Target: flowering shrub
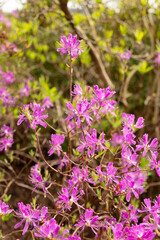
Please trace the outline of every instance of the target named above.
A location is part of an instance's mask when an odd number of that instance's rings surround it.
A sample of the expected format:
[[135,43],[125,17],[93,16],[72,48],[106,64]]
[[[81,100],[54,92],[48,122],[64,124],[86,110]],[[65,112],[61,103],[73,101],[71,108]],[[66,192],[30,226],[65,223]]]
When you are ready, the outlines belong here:
[[[53,209],[48,210],[48,207],[37,204],[35,199],[30,203],[18,202],[17,210],[10,209],[8,205],[4,201],[0,201],[0,217],[9,215],[14,212],[14,216],[20,221],[13,227],[16,229],[23,228],[22,235],[26,235],[29,231],[33,239],[57,239],[62,240],[67,239],[71,240],[90,239],[107,239],[124,240],[157,239],[160,234],[160,194],[152,200],[142,197],[147,188],[149,174],[156,174],[160,178],[160,161],[158,161],[158,141],[155,137],[152,141],[145,132],[142,137],[137,137],[137,131],[144,128],[144,120],[141,116],[136,120],[133,114],[121,113],[120,123],[111,135],[102,131],[101,123],[109,121],[116,122],[120,113],[117,103],[113,98],[116,93],[109,87],[105,88],[101,88],[97,85],[90,87],[80,86],[80,84],[75,84],[73,90],[71,83],[70,101],[66,103],[65,115],[63,122],[65,128],[61,130],[51,127],[46,121],[48,114],[44,112],[53,105],[49,98],[44,99],[42,105],[34,102],[23,106],[16,125],[26,124],[29,130],[34,132],[36,143],[36,150],[33,159],[35,160],[38,152],[39,159],[35,165],[31,167],[29,179],[34,188],[32,192],[44,194],[44,198],[49,197],[52,202]],[[69,35],[69,40],[65,37],[61,37],[60,50],[62,54],[66,53],[73,60],[81,51],[80,41],[78,41],[76,36]],[[0,151],[8,151],[8,147],[11,148],[14,140],[13,135],[14,131],[8,126],[4,125],[1,130]],[[40,125],[43,130],[49,125],[54,131],[51,135],[51,142],[48,138],[48,156],[44,155],[41,145],[40,132]],[[3,74],[2,84],[12,84],[13,74]],[[58,171],[52,164],[48,158],[53,155],[58,158],[60,165]],[[42,163],[55,174],[54,181],[47,171],[41,171],[41,165]],[[124,59],[130,59],[129,51],[120,57]],[[70,80],[72,84],[72,61],[70,62]],[[52,147],[49,149],[49,142]]]

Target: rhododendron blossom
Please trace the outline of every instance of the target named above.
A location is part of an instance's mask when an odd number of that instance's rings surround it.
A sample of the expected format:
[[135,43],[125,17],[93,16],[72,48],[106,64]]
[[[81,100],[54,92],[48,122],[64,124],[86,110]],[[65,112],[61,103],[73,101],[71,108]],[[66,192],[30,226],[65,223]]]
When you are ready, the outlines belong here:
[[71,208],[71,207],[74,202],[77,206],[78,206],[82,208],[83,208],[82,206],[77,203],[77,202],[81,197],[84,193],[84,191],[82,190],[80,191],[76,188],[78,187],[73,187],[73,189],[62,188],[62,192],[63,193],[59,194],[58,198],[61,200],[57,201],[57,204],[55,204],[64,210],[65,209],[69,209],[70,212]]
[[56,151],[58,152],[58,156],[60,156],[60,151],[62,150],[61,143],[62,145],[65,139],[65,136],[57,134],[51,134],[51,138],[50,145],[52,146],[48,152],[49,156],[50,156]]
[[47,124],[41,120],[48,118],[48,116],[46,113],[45,115],[43,114],[45,110],[44,108],[41,108],[39,104],[35,103],[32,104],[28,105],[24,105],[23,108],[22,112],[19,117],[19,121],[18,119],[17,125],[20,125],[23,121],[27,122],[27,127],[30,128],[34,128],[32,129],[36,130],[37,125],[40,125],[46,128],[47,126]]
[[[125,113],[117,109],[115,91],[112,91],[111,87],[101,88],[97,85],[86,87],[83,83],[72,85],[72,60],[82,53],[81,40],[69,33],[69,37],[61,36],[60,47],[56,50],[62,54],[70,55],[70,101],[63,104],[65,119],[60,119],[52,115],[48,118],[49,124],[44,120],[49,116],[45,112],[53,107],[52,100],[55,101],[55,95],[51,96],[52,90],[47,89],[41,96],[35,96],[35,88],[31,91],[32,83],[28,83],[29,79],[25,79],[19,87],[18,92],[26,104],[22,106],[17,125],[26,124],[28,128],[33,128],[30,132],[32,137],[26,139],[29,143],[25,145],[22,132],[11,129],[14,123],[11,118],[7,116],[7,125],[2,125],[0,129],[0,151],[3,151],[4,161],[0,160],[0,164],[6,168],[6,172],[0,171],[0,180],[5,189],[0,201],[0,216],[3,222],[10,219],[13,211],[18,221],[13,228],[20,228],[24,230],[17,230],[4,236],[0,233],[4,239],[11,235],[22,231],[23,238],[55,240],[108,239],[121,240],[147,240],[158,239],[160,230],[160,196],[158,192],[156,198],[149,199],[148,189],[157,185],[160,174],[159,146],[157,138],[150,139],[147,133],[143,133],[143,138],[139,130],[144,128],[144,121],[143,117],[136,118],[134,114]],[[13,106],[14,98],[10,96],[10,86],[18,78],[10,71],[4,73],[0,67],[0,97],[3,108]],[[33,197],[29,204],[18,202],[18,210],[10,209],[6,202],[10,200],[10,188],[11,184],[32,190]],[[123,67],[127,67],[127,61],[132,56],[128,50],[120,55]],[[4,25],[6,20],[4,15],[0,15],[0,22]],[[7,39],[0,48],[6,52]],[[20,167],[15,169],[12,160],[16,160]],[[30,99],[39,99],[41,104],[33,102],[29,103]],[[25,185],[20,182],[26,171]],[[148,184],[150,178],[156,179],[153,185]],[[50,132],[46,131],[47,125],[53,132],[48,140]],[[16,103],[21,104],[20,98],[16,96]],[[16,139],[19,135],[22,139],[22,144]],[[28,162],[21,166],[25,157]],[[131,68],[125,73],[129,76]],[[30,173],[26,167],[31,166]],[[152,189],[153,197],[156,192]],[[51,127],[54,122],[57,126]],[[38,129],[39,125],[45,128]],[[13,145],[13,151],[9,150]],[[15,134],[15,145],[13,139]],[[60,108],[56,102],[56,107]],[[5,119],[1,118],[4,123]],[[16,115],[16,108],[14,114]]]
[[129,50],[125,51],[127,52],[121,53],[119,55],[121,59],[129,60],[131,58],[131,54]]
[[17,224],[15,225],[15,229],[16,229],[21,226],[23,222],[25,222],[25,226],[24,227],[23,232],[22,234],[24,235],[28,229],[29,227],[29,225],[33,225],[33,227],[36,227],[36,225],[39,221],[39,210],[37,209],[33,210],[30,204],[27,204],[26,206],[21,202],[19,202],[18,205],[19,209],[16,213],[16,216],[22,220]]
[[14,130],[13,132],[12,129],[9,127],[5,125],[3,125],[3,127],[1,129],[0,138],[1,136],[0,141],[0,151],[4,151],[3,150],[7,151],[9,147],[10,148],[11,148],[14,142],[13,137]]
[[157,56],[154,60],[154,61],[158,66],[160,63],[160,51],[159,53],[158,51]]
[[96,150],[99,151],[102,149],[107,150],[107,149],[106,145],[105,147],[106,141],[104,137],[104,133],[100,133],[102,134],[100,135],[98,140],[97,136],[97,132],[96,129],[93,129],[92,132],[92,134],[90,134],[87,132],[84,138],[85,139],[81,141],[81,143],[77,149],[78,151],[82,152],[85,148],[88,149],[88,156],[94,155],[94,154]]
[[48,97],[47,97],[43,99],[43,105],[44,109],[45,107],[49,109],[49,108],[53,107],[53,105],[50,98]]
[[29,178],[31,182],[35,185],[34,189],[38,188],[43,190],[46,194],[47,191],[46,188],[48,185],[48,183],[42,179],[42,176],[39,169],[39,165],[37,164],[31,168],[31,174]]
[[68,39],[64,36],[61,37],[61,40],[59,44],[61,48],[58,48],[57,51],[60,52],[61,55],[66,53],[67,54],[71,56],[71,58],[74,58],[78,56],[79,55],[81,55],[81,52],[84,52],[84,50],[82,50],[80,44],[81,44],[81,40],[77,40],[77,35],[73,36],[71,35],[73,34],[69,33]]
[[99,221],[99,217],[97,216],[93,216],[94,210],[92,209],[86,209],[84,217],[81,214],[80,217],[80,221],[76,224],[74,225],[77,226],[78,226],[82,228],[82,232],[86,226],[91,228],[92,230],[95,234],[97,237],[97,234],[95,230],[96,229],[100,227],[100,225],[98,225],[97,221]]
[[4,201],[3,203],[0,199],[0,217],[4,215],[9,214],[13,211],[13,209],[9,209],[9,207]]

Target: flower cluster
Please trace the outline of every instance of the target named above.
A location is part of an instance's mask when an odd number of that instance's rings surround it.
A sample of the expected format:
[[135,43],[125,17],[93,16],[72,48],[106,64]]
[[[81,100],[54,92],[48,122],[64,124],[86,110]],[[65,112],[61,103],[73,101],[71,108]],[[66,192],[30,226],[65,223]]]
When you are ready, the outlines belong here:
[[[23,236],[28,230],[32,230],[33,236],[41,238],[63,240],[78,240],[90,238],[124,240],[152,240],[160,232],[160,194],[152,201],[146,197],[140,207],[139,201],[146,189],[149,172],[157,174],[157,178],[160,177],[160,162],[158,159],[158,138],[150,139],[145,132],[142,137],[137,137],[136,131],[144,128],[144,120],[141,116],[137,120],[133,114],[121,113],[120,122],[115,129],[114,135],[110,134],[110,128],[119,114],[114,97],[115,92],[109,87],[103,89],[97,86],[82,88],[79,84],[75,84],[72,94],[74,100],[67,103],[66,117],[64,121],[67,125],[65,135],[51,134],[50,148],[48,152],[49,157],[53,154],[59,160],[47,161],[47,165],[54,171],[54,181],[49,185],[47,181],[43,178],[38,163],[31,168],[31,173],[29,178],[35,188],[42,189],[47,196],[51,197],[54,203],[54,211],[48,211],[48,208],[44,206],[41,208],[32,204],[18,203],[18,209],[14,215],[21,220],[15,226],[16,230],[24,223]],[[24,105],[17,124],[20,125],[24,120],[30,128],[37,129],[37,125],[47,126],[43,120],[49,116],[44,114],[45,108],[52,108],[52,103],[48,97],[44,99],[42,107],[36,103]],[[70,33],[68,39],[62,36],[59,50],[63,54],[65,53],[73,58],[82,52],[80,45],[81,41],[77,40],[77,36],[73,37]],[[1,137],[10,136],[14,133],[5,126],[1,133]],[[123,59],[128,60],[131,56],[129,50],[119,56]],[[61,168],[61,172],[52,167],[52,162],[54,166],[60,162]],[[9,208],[3,205],[1,212],[7,212]],[[103,130],[102,123],[103,121],[107,126],[109,130]],[[68,153],[66,149],[67,142],[69,146]],[[56,181],[61,178],[61,184]],[[111,125],[106,124],[107,120]]]
[[127,52],[121,53],[119,55],[121,59],[129,60],[131,58],[131,54],[129,50],[125,51]]
[[15,77],[13,73],[14,72],[7,71],[9,72],[4,72],[1,70],[1,66],[0,65],[0,70],[1,82],[2,84],[6,84],[9,85],[13,83],[15,79]]
[[31,79],[29,78],[24,81],[24,86],[20,88],[19,92],[21,97],[25,97],[24,96],[28,97],[31,90],[28,83]]
[[0,90],[0,98],[2,102],[2,103],[5,107],[9,106],[13,106],[15,105],[15,101],[13,96],[10,96],[9,90],[6,85],[10,85],[14,82],[15,78],[14,74],[12,74],[14,73],[9,71],[7,72],[3,72],[1,66],[0,67],[0,85],[1,83]]
[[34,104],[24,105],[22,111],[22,112],[19,117],[19,119],[17,123],[17,125],[20,125],[23,121],[27,122],[27,125],[29,129],[32,128],[35,130],[36,130],[37,125],[40,125],[46,128],[47,126],[47,124],[43,121],[42,120],[46,118],[48,118],[48,116],[47,114],[43,114],[45,110],[45,109],[38,104],[36,103],[32,103]]
[[60,52],[61,55],[65,54],[65,53],[71,56],[71,58],[74,58],[81,54],[81,52],[84,52],[84,50],[82,50],[80,44],[81,44],[81,40],[77,40],[77,35],[73,36],[72,35],[70,32],[67,40],[66,36],[62,36],[61,39],[60,43],[59,44],[61,48],[58,48],[57,51]]
[[154,60],[154,61],[158,66],[160,63],[160,52],[158,52],[157,56]]
[[29,225],[32,225],[34,227],[38,226],[39,223],[47,218],[48,210],[46,207],[43,207],[40,212],[38,209],[39,208],[33,209],[32,206],[29,204],[26,205],[26,206],[21,202],[19,202],[18,205],[19,210],[15,212],[16,216],[17,217],[21,219],[21,221],[17,224],[15,225],[15,229],[16,229],[21,226],[24,221],[25,223],[25,225],[23,231],[23,235],[25,234],[29,227]]
[[12,25],[11,21],[8,19],[7,20],[3,14],[0,14],[0,22],[6,26],[7,27],[11,27]]
[[5,40],[5,43],[1,45],[0,49],[0,53],[2,53],[2,54],[7,52],[9,55],[10,56],[11,56],[19,51],[16,45],[7,40],[6,42]]
[[45,179],[43,180],[39,167],[39,165],[37,164],[31,168],[31,173],[29,178],[32,183],[33,184],[35,185],[34,189],[39,188],[37,189],[42,189],[44,193],[47,193],[47,191],[46,187],[48,186],[48,182]]
[[4,151],[3,150],[7,151],[7,149],[12,147],[14,141],[13,140],[13,135],[14,131],[11,130],[11,128],[5,125],[3,125],[3,127],[1,129],[0,138],[1,136],[0,141],[0,151]]
[[[105,89],[100,88],[96,85],[95,84],[94,89],[88,88],[86,94],[90,95],[89,99],[88,100],[86,95],[82,96],[81,94],[82,90],[79,84],[78,83],[75,87],[73,94],[74,94],[74,99],[73,101],[77,103],[75,104],[70,103],[72,102],[66,103],[66,105],[68,109],[66,112],[68,116],[66,117],[64,121],[68,120],[71,125],[72,123],[72,127],[73,129],[76,125],[79,129],[84,121],[90,126],[92,125],[92,121],[95,119],[99,119],[103,116],[108,114],[109,113],[113,115],[114,116],[116,116],[115,111],[115,107],[113,106],[117,103],[113,100],[111,100],[111,97],[116,93],[113,91],[111,91],[110,87],[109,87]],[[79,91],[76,90],[79,89]]]
[[63,144],[63,143],[65,139],[66,138],[62,135],[56,134],[51,134],[51,139],[50,143],[52,147],[50,149],[48,152],[49,156],[51,156],[57,149],[58,155],[59,156],[60,156],[60,152],[62,149],[63,148],[59,145]]
[[11,95],[9,94],[6,87],[0,87],[0,98],[5,107],[10,106],[14,106],[15,105],[15,101],[13,96],[9,96]]
[[9,209],[9,207],[4,201],[3,203],[0,199],[0,217],[4,216],[5,215],[10,214],[13,210],[14,209]]
[[85,135],[85,136],[81,142],[81,143],[77,149],[77,150],[81,152],[85,149],[88,149],[88,155],[89,157],[94,155],[95,151],[96,149],[98,153],[100,151],[103,150],[101,149],[107,150],[107,147],[105,146],[106,140],[104,138],[104,133],[103,133],[99,136],[99,140],[97,137],[97,133],[96,129],[93,129],[91,134],[88,133],[88,130]]

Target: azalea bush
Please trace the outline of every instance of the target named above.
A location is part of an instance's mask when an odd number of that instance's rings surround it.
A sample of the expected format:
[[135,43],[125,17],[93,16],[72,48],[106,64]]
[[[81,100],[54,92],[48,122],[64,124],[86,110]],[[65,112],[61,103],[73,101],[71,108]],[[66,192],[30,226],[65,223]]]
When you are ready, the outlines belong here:
[[[58,36],[67,35],[71,32],[73,35],[77,34],[78,38],[84,42],[82,43],[84,51],[79,58],[75,58],[73,77],[77,83],[80,82],[86,85],[98,85],[100,88],[110,86],[117,92],[116,96],[123,111],[130,113],[134,113],[137,117],[142,115],[146,119],[145,130],[159,139],[159,108],[158,110],[159,88],[158,84],[159,72],[158,55],[160,51],[159,42],[160,31],[159,28],[160,14],[159,10],[160,4],[159,0],[152,1],[142,0],[136,0],[132,1],[124,0],[105,1],[99,0],[75,0],[69,1],[59,0],[55,1],[47,0],[43,1],[39,0],[28,0],[23,9],[20,11],[1,19],[1,23],[6,22],[7,28],[3,29],[3,34],[7,39],[3,39],[3,43],[2,52],[6,47],[6,52],[8,52],[7,59],[0,59],[0,65],[5,68],[9,65],[12,65],[9,71],[16,71],[18,68],[18,77],[23,88],[22,79],[30,77],[32,78],[31,84],[34,84],[34,93],[31,94],[33,99],[40,101],[44,94],[43,89],[46,89],[46,82],[48,81],[50,92],[47,88],[47,93],[54,103],[57,94],[61,98],[68,97],[69,91],[69,69],[67,65],[67,60],[65,55],[61,56],[57,53],[58,43]],[[130,52],[130,58],[126,60],[119,57],[128,51]],[[35,91],[40,86],[40,94],[37,95]],[[9,42],[16,45],[19,50],[10,45]],[[54,89],[58,89],[58,94]],[[10,56],[9,62],[8,55]]]
[[[10,221],[10,217],[18,219],[14,227],[16,229],[5,235],[2,234],[2,239],[12,238],[19,230],[24,238],[28,234],[30,234],[30,239],[66,239],[75,240],[96,238],[101,239],[157,239],[160,235],[159,229],[160,219],[160,194],[153,199],[143,197],[149,185],[149,177],[154,174],[160,177],[160,162],[158,159],[158,138],[150,139],[147,133],[138,138],[135,133],[144,127],[144,120],[142,116],[135,120],[134,114],[121,113],[114,98],[116,92],[111,90],[111,87],[101,88],[96,84],[93,87],[76,84],[72,87],[73,60],[83,51],[80,41],[70,33],[68,37],[61,37],[60,48],[57,49],[60,53],[68,55],[70,74],[70,101],[65,102],[65,118],[62,120],[64,124],[64,129],[54,128],[47,123],[47,108],[53,107],[52,103],[47,99],[41,104],[34,102],[23,106],[20,112],[17,124],[20,128],[23,124],[35,137],[35,148],[32,160],[36,164],[31,167],[28,179],[31,183],[33,187],[32,193],[36,193],[35,198],[26,204],[22,202],[18,202],[16,210],[6,203],[6,199],[0,201],[0,215],[3,221]],[[4,125],[1,130],[1,151],[7,152],[12,146],[14,139],[14,131],[8,126]],[[51,142],[48,138],[48,153],[44,155],[42,147],[42,132],[49,126],[53,132],[51,135]],[[102,131],[102,123],[107,121],[116,124],[118,120],[117,126],[112,133],[106,133]],[[48,197],[52,203],[52,207],[38,203],[37,196],[40,192],[44,198]],[[49,156],[58,156],[57,168],[49,161]],[[9,83],[13,81],[8,79],[8,74],[3,76],[1,84]],[[120,57],[127,59],[129,54],[128,52]],[[44,167],[45,171],[41,172]]]
[[[57,53],[58,44],[58,40],[57,36],[68,35],[70,31],[73,35],[77,34],[78,38],[83,41],[84,52],[75,61],[73,76],[76,81],[92,86],[97,85],[102,88],[109,86],[118,93],[116,96],[123,111],[144,117],[146,121],[144,131],[150,132],[150,136],[159,138],[159,112],[158,107],[159,91],[158,83],[159,73],[158,54],[160,51],[159,40],[160,32],[159,28],[160,14],[159,10],[160,6],[160,1],[134,0],[135,1],[122,0],[107,1],[97,0],[76,0],[68,1],[60,0],[56,1],[46,0],[42,2],[41,0],[28,0],[23,10],[19,12],[19,17],[12,19],[12,29],[9,35],[11,41],[18,44],[19,50],[18,54],[20,65],[19,70],[24,76],[24,72],[31,77],[44,88],[44,82],[39,81],[43,77],[48,80],[50,87],[56,87],[60,96],[67,97],[69,93],[69,69],[67,65],[67,60],[65,55],[61,56]],[[126,61],[119,56],[128,50],[130,53],[130,58]],[[57,95],[53,91],[52,95],[52,102]]]
[[[118,11],[112,10],[101,1],[76,1],[78,12],[68,7],[67,1],[59,0],[53,6],[51,1],[28,0],[23,10],[13,12],[8,16],[4,14],[0,15],[1,44],[0,49],[0,192],[0,223],[2,227],[0,238],[5,239],[46,239],[50,240],[57,239],[79,240],[84,239],[124,239],[128,240],[153,239],[160,239],[160,200],[159,183],[160,171],[159,148],[159,128],[158,124],[159,108],[159,69],[160,59],[157,23],[159,19],[159,11],[155,9],[146,1],[137,1],[139,12],[135,7],[136,1],[131,4],[126,1],[126,5],[121,4]],[[145,84],[140,87],[136,82],[140,81]],[[133,25],[132,29],[128,28],[128,23]],[[149,31],[154,31],[152,37]],[[153,28],[153,20],[156,24]]]

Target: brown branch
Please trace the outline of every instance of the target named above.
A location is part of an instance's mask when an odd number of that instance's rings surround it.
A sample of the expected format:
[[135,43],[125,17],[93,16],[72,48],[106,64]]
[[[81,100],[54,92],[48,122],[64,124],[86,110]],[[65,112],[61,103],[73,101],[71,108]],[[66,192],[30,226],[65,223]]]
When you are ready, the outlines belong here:
[[16,179],[12,179],[7,185],[3,194],[0,198],[1,199],[3,199],[7,193],[9,189],[15,180]]
[[87,9],[87,4],[84,4],[82,1],[81,4],[84,10],[89,24],[92,32],[92,36],[93,36],[95,42],[96,42],[98,37],[97,34],[96,30],[94,26],[94,23],[89,12],[88,7]]
[[102,80],[103,84],[103,86],[109,85],[113,90],[115,87],[108,75],[105,69],[104,65],[102,61],[99,53],[97,49],[92,43],[90,39],[89,39],[85,33],[81,28],[80,26],[75,26],[73,22],[73,18],[70,11],[69,10],[67,4],[68,4],[68,0],[59,0],[59,5],[62,11],[64,12],[66,20],[68,21],[72,28],[78,36],[79,38],[84,40],[86,42],[90,49],[90,54],[93,61],[94,62],[101,80]]
[[127,78],[125,82],[124,87],[122,99],[123,104],[127,107],[128,106],[127,97],[127,92],[130,81],[134,75],[137,71],[137,68],[134,68],[130,73]]
[[[44,196],[44,192],[38,191],[40,190],[35,189],[32,187],[28,185],[21,183],[17,181],[15,181],[15,184],[23,188],[29,189],[29,190],[33,191],[33,189],[35,193],[40,195]],[[53,203],[53,200],[51,196],[47,194],[48,195],[46,195],[49,200]]]
[[153,30],[154,28],[149,26],[149,22],[148,24],[147,20],[145,16],[144,15],[142,19],[144,24],[144,25],[146,28],[150,39],[151,47],[151,53],[149,54],[153,55],[155,48],[154,35]]
[[[157,91],[155,99],[154,114],[154,121],[155,123],[158,122],[159,116],[159,107],[160,93],[160,83],[159,79],[160,73],[158,69],[157,76],[158,81],[157,84]],[[155,129],[156,136],[159,140],[159,132],[160,134],[159,124]]]

